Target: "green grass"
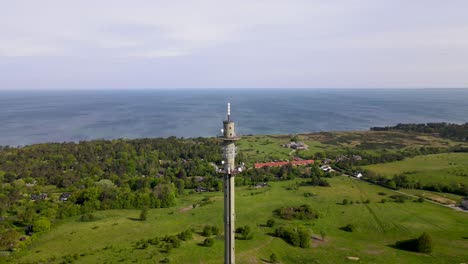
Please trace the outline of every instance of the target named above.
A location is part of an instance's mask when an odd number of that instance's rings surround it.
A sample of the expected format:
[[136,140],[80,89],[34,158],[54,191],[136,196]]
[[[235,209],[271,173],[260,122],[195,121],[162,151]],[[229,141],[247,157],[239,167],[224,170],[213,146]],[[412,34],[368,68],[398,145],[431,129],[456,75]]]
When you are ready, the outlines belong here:
[[380,175],[391,177],[397,174],[404,174],[409,178],[424,184],[434,184],[438,183],[445,184],[460,184],[468,185],[468,153],[445,153],[443,154],[439,154],[419,156],[412,158],[408,158],[402,161],[364,166],[364,168],[372,171]]
[[[300,156],[307,158],[311,157],[318,152],[325,152],[335,154],[339,154],[351,150],[356,150],[364,151],[370,154],[387,153],[395,152],[401,150],[418,148],[423,147],[436,147],[445,149],[450,147],[459,146],[468,147],[468,144],[425,134],[411,133],[406,133],[394,131],[352,131],[348,132],[325,132],[301,134],[297,135],[298,139],[308,145],[309,149],[300,151]],[[244,136],[238,142],[239,151],[247,161],[248,165],[255,162],[290,159],[299,153],[280,146],[289,142],[292,136],[287,135],[255,135],[253,136]]]
[[[297,190],[285,190],[293,181],[277,182],[271,183],[272,187],[258,193],[246,187],[236,188],[236,208],[237,226],[251,225],[254,236],[252,240],[236,241],[236,253],[237,263],[262,263],[262,259],[267,260],[272,253],[276,254],[282,263],[347,263],[346,256],[355,256],[360,258],[362,263],[460,263],[468,260],[468,214],[430,203],[418,203],[409,201],[405,203],[379,202],[384,197],[378,192],[392,193],[387,189],[341,176],[329,179],[332,187],[301,187]],[[150,245],[147,249],[133,249],[133,243],[143,238],[147,239],[156,236],[172,235],[190,228],[201,231],[204,225],[217,225],[222,229],[223,204],[222,193],[192,194],[179,199],[179,207],[166,209],[153,209],[149,211],[147,221],[136,221],[131,219],[139,217],[140,210],[112,210],[97,212],[102,218],[93,222],[78,222],[76,217],[68,219],[34,241],[29,248],[17,253],[14,263],[36,262],[55,256],[55,263],[61,263],[63,256],[77,254],[77,259],[73,263],[157,263],[167,256],[173,263],[222,263],[223,255],[223,242],[221,237],[216,238],[214,246],[209,248],[197,245],[205,238],[195,234],[194,240],[182,243],[182,247],[174,249],[169,253],[160,252],[156,247]],[[268,235],[275,230],[264,226],[267,220],[273,217],[272,211],[282,206],[298,206],[307,203],[320,212],[321,217],[317,220],[291,221],[276,219],[276,225],[289,224],[305,225],[319,238],[321,230],[326,233],[326,241],[313,239],[311,248],[304,249],[291,246],[281,239]],[[434,252],[430,254],[421,254],[404,251],[389,247],[397,241],[416,237],[423,232],[428,232],[434,239]],[[215,202],[188,211],[188,208],[205,197],[210,197]],[[357,232],[348,233],[338,229],[348,224],[355,224]],[[339,204],[345,198],[356,203],[347,205]],[[304,192],[312,192],[315,196],[305,197]],[[368,205],[361,202],[367,199],[371,200]]]

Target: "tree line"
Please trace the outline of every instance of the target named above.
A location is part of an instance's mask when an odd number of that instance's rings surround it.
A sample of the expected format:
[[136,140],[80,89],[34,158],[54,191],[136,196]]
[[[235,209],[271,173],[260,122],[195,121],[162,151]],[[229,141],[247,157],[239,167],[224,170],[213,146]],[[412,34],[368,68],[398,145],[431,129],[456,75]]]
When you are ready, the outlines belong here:
[[433,123],[411,124],[397,124],[396,126],[376,127],[372,127],[371,130],[376,131],[388,131],[395,130],[409,132],[427,133],[432,134],[437,134],[442,137],[451,139],[456,140],[464,141],[468,141],[468,123],[461,124],[457,124],[441,122],[439,123]]

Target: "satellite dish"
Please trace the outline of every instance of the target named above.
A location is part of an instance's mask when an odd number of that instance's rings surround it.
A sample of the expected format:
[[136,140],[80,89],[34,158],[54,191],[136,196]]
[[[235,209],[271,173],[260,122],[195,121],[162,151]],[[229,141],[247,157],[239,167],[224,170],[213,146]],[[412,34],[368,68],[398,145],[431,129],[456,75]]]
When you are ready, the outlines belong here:
[[242,172],[242,168],[238,168],[238,171],[241,172]]
[[222,159],[221,164],[224,164],[224,160],[223,161]]
[[221,131],[222,135],[224,133],[224,129],[222,127]]

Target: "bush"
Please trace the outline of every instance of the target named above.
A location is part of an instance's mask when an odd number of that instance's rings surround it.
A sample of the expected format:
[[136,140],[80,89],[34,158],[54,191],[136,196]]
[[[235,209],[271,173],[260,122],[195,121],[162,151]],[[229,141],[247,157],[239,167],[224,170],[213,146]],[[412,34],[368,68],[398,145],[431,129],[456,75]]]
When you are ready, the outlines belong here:
[[279,208],[274,211],[275,214],[280,217],[287,220],[297,219],[302,220],[312,219],[316,219],[319,217],[317,213],[308,205],[302,205],[299,207],[285,207]]
[[432,239],[428,234],[424,232],[418,239],[418,252],[425,253],[431,253],[432,251]]
[[399,203],[403,203],[410,198],[406,197],[408,196],[402,195],[391,195],[393,196],[389,196],[393,199],[394,199],[395,202]]
[[273,219],[269,219],[266,223],[267,226],[269,227],[273,227],[275,224],[275,220]]
[[38,233],[45,232],[49,231],[51,226],[51,223],[49,219],[44,217],[41,217],[41,218],[35,221],[34,220],[33,227],[34,232]]
[[243,227],[239,227],[234,231],[239,235],[235,237],[238,239],[245,240],[249,240],[253,238],[253,235],[251,234],[251,230],[249,226],[247,225]]
[[356,231],[356,229],[355,225],[351,224],[349,224],[345,226],[340,228],[342,230],[348,232],[352,232]]
[[170,259],[166,257],[159,262],[161,263],[170,263]]
[[171,245],[172,248],[176,248],[180,247],[181,243],[181,240],[176,236],[166,236],[163,238],[163,242],[164,241],[170,245]]
[[381,203],[385,203],[386,201],[386,199],[381,199]]
[[214,243],[214,239],[212,238],[207,238],[203,241],[202,245],[206,247],[212,247]]
[[144,207],[141,212],[140,215],[140,219],[141,221],[145,221],[147,218],[148,211],[148,207]]
[[347,205],[348,203],[348,199],[343,199],[342,204],[343,205]]
[[405,240],[401,241],[397,241],[395,245],[397,248],[409,251],[425,253],[429,253],[432,252],[432,240],[430,236],[426,233],[424,232],[422,235],[417,238],[413,239]]
[[94,214],[90,213],[85,213],[87,214],[83,214],[80,218],[80,221],[83,222],[87,222],[96,220],[96,218]]
[[202,232],[202,235],[206,237],[209,237],[214,235],[218,235],[220,231],[218,227],[214,226],[205,226]]
[[270,262],[273,263],[278,263],[279,261],[277,256],[275,255],[277,254],[272,253],[270,256]]
[[188,230],[184,231],[178,234],[177,237],[182,240],[185,241],[191,240],[193,237],[192,232],[191,230]]
[[287,242],[295,246],[306,248],[310,246],[310,242],[311,234],[308,230],[302,227],[292,227],[294,228],[288,227],[280,227],[275,230],[275,236],[282,238]]

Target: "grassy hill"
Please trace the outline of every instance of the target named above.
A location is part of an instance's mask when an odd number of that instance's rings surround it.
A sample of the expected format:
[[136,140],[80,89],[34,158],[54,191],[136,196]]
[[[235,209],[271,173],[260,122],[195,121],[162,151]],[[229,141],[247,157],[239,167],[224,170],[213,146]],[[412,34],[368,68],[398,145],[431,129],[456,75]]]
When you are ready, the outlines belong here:
[[[238,263],[265,263],[274,252],[282,263],[352,263],[347,257],[359,257],[361,263],[463,263],[468,259],[468,214],[426,202],[418,203],[410,200],[404,203],[391,202],[392,191],[384,188],[341,176],[329,179],[332,187],[313,187],[303,186],[293,189],[297,181],[273,182],[269,188],[253,189],[246,187],[236,188],[237,226],[249,225],[253,231],[253,240],[236,240],[236,255]],[[66,219],[51,231],[33,241],[29,248],[20,252],[13,260],[14,263],[37,263],[49,259],[50,263],[60,263],[67,261],[74,263],[157,263],[167,258],[173,263],[222,263],[223,255],[223,239],[217,236],[213,247],[203,247],[198,244],[205,238],[196,233],[193,240],[183,242],[179,248],[174,248],[167,253],[155,246],[150,245],[144,249],[136,249],[135,244],[138,240],[176,234],[191,227],[199,233],[205,225],[216,225],[222,229],[222,218],[223,212],[222,193],[217,193],[193,194],[180,197],[176,208],[150,209],[147,221],[137,221],[140,210],[108,210],[95,213],[99,220],[88,222],[80,222],[78,217]],[[319,212],[321,217],[316,220],[295,220],[291,221],[275,218],[276,226],[287,225],[300,225],[312,231],[315,237],[310,248],[293,247],[282,239],[271,235],[275,228],[265,227],[266,221],[274,217],[272,212],[279,207],[288,206],[298,206],[306,203]],[[396,241],[418,237],[423,232],[429,233],[433,237],[434,251],[430,254],[422,254],[405,251],[391,247]],[[345,232],[339,228],[351,223],[356,226],[356,232]],[[206,197],[213,203],[193,208],[193,204],[198,203]],[[341,204],[344,198],[353,203],[345,205]],[[320,235],[321,231],[327,235],[322,242]],[[387,203],[381,203],[381,199],[387,199]],[[363,204],[368,198],[371,203]],[[312,193],[307,197],[303,193]]]

